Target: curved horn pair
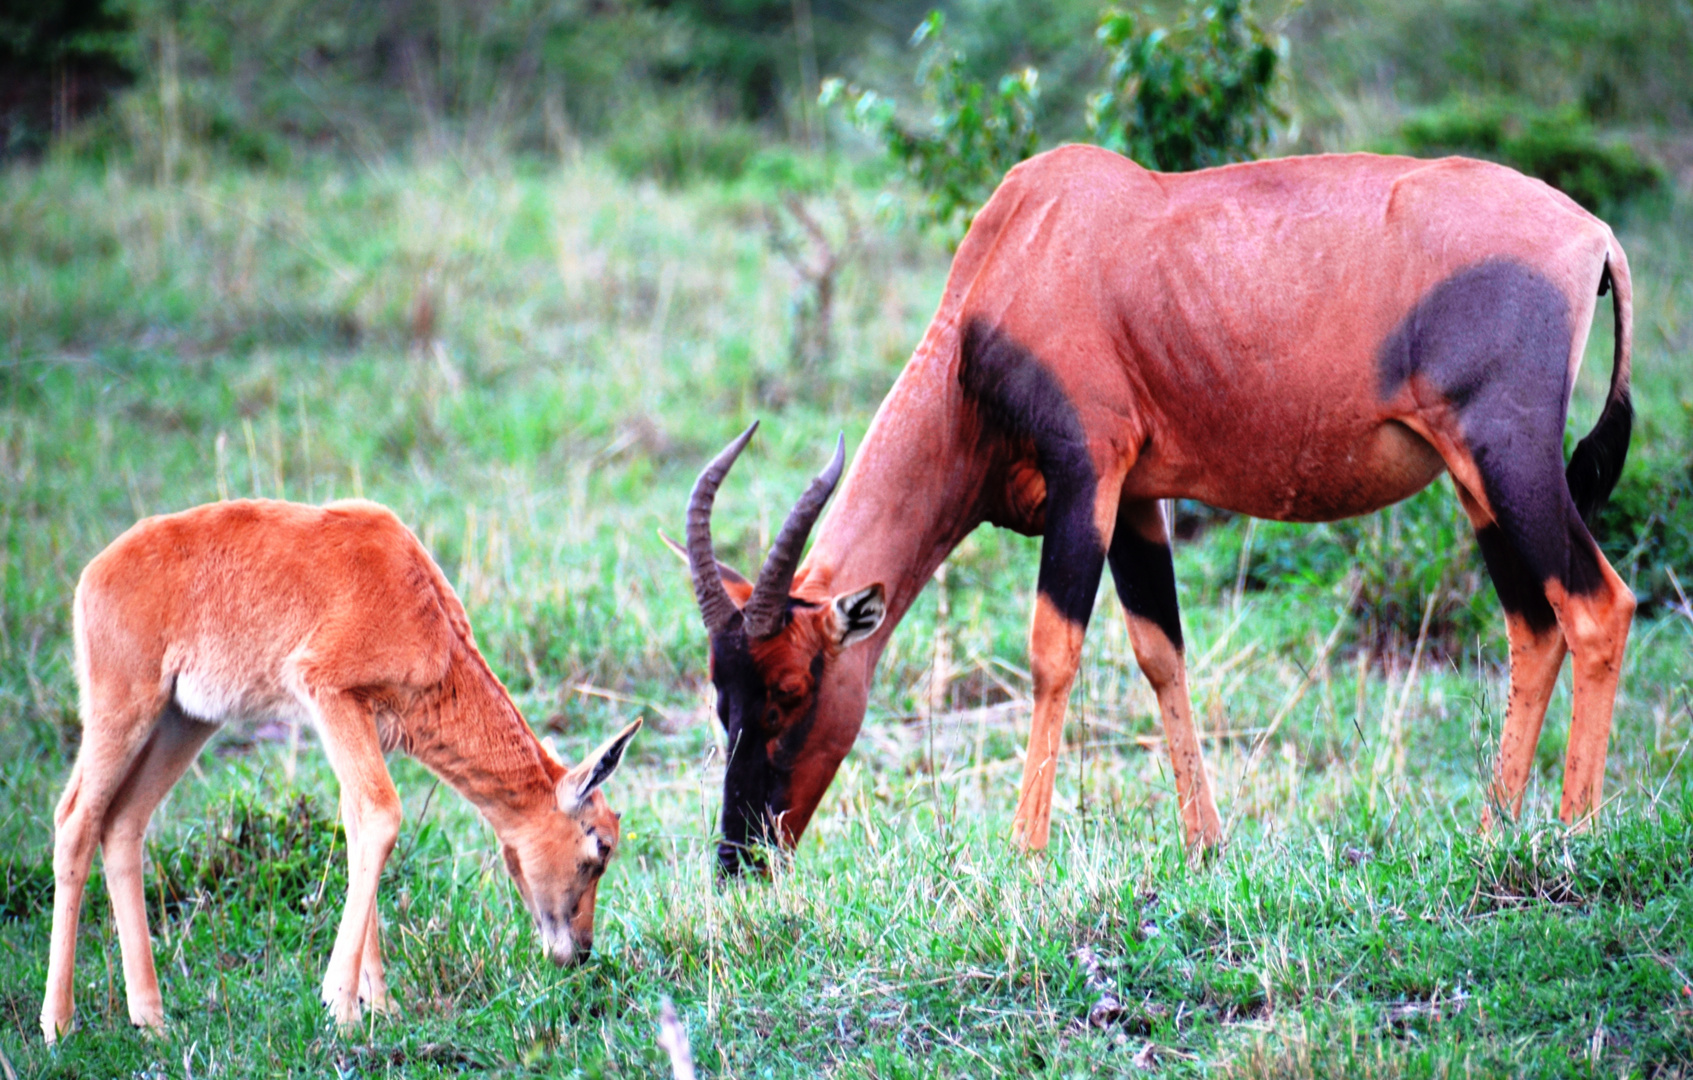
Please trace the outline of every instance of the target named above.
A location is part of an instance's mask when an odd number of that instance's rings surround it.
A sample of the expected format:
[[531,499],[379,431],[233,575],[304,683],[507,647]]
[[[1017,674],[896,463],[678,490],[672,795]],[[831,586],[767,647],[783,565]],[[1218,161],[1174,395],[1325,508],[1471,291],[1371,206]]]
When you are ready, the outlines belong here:
[[767,637],[778,629],[805,542],[839,480],[844,464],[844,436],[839,438],[831,463],[811,482],[790,513],[769,552],[745,609],[738,609],[724,587],[718,571],[710,533],[710,518],[716,493],[728,471],[758,427],[756,420],[705,467],[697,480],[689,502],[687,521],[687,548],[696,596],[708,632],[714,635],[730,630],[736,619],[742,619],[749,637]]

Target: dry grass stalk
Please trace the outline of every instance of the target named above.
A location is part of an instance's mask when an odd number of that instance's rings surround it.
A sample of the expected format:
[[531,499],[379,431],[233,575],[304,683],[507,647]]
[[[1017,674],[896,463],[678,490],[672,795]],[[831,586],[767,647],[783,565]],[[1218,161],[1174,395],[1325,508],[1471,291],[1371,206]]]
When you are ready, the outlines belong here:
[[1400,691],[1397,703],[1388,715],[1388,741],[1384,750],[1390,754],[1394,778],[1403,778],[1405,773],[1406,755],[1403,726],[1404,717],[1412,693],[1416,686],[1432,615],[1440,596],[1438,589],[1428,598],[1422,618],[1410,665]]
[[[1225,833],[1232,833],[1244,809],[1244,793],[1247,785],[1255,776],[1267,743],[1276,733],[1286,718],[1302,699],[1326,667],[1328,659],[1348,621],[1361,589],[1362,579],[1354,573],[1351,596],[1321,647],[1313,663],[1305,671],[1295,689],[1284,701],[1255,742],[1242,774],[1240,785],[1241,797],[1236,798]],[[1426,631],[1427,621],[1425,616],[1424,627]]]
[[696,1075],[688,1037],[671,1000],[666,996],[662,1001],[657,1042],[661,1049],[665,1050],[670,1059],[672,1076],[676,1080],[695,1080]]

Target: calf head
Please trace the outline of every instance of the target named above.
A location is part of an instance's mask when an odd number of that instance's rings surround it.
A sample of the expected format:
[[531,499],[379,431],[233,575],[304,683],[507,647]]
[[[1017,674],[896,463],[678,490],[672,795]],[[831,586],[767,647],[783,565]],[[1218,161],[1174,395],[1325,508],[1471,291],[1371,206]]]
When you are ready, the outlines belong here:
[[794,596],[794,577],[807,537],[840,478],[844,462],[844,440],[839,442],[829,466],[810,484],[780,529],[754,585],[715,558],[710,531],[711,512],[717,488],[757,427],[756,421],[707,466],[696,483],[689,503],[686,551],[696,595],[710,639],[710,676],[716,690],[718,715],[728,740],[718,871],[731,875],[765,866],[760,846],[770,841],[789,848],[799,837],[857,731],[862,712],[828,693],[830,670],[845,649],[875,633],[885,615],[885,590],[880,582],[833,596]]
[[597,885],[620,840],[619,815],[611,809],[599,788],[619,766],[624,750],[642,724],[639,718],[588,755],[577,767],[566,767],[554,757],[558,770],[554,804],[526,817],[519,825],[502,832],[502,856],[537,927],[544,951],[555,964],[572,964],[586,959],[592,948]]

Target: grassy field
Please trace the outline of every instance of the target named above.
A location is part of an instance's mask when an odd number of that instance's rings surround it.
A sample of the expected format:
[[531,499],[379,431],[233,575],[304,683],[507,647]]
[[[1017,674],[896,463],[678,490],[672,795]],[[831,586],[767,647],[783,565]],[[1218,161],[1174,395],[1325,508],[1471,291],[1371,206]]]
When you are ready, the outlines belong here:
[[[1052,852],[1031,861],[1006,850],[1029,694],[1023,640],[1039,545],[987,529],[966,541],[899,630],[880,667],[865,730],[789,870],[768,885],[716,890],[710,873],[722,754],[703,679],[703,640],[685,573],[654,532],[676,531],[698,465],[753,416],[765,424],[718,504],[719,551],[749,566],[839,429],[853,446],[934,309],[945,253],[879,221],[871,192],[821,187],[809,205],[831,237],[858,236],[836,290],[832,362],[796,361],[792,329],[814,296],[772,235],[793,225],[758,181],[672,193],[619,180],[594,158],[522,166],[467,154],[393,164],[303,167],[288,177],[215,170],[164,188],[127,173],[51,164],[0,174],[0,956],[0,1051],[18,1076],[428,1075],[488,1069],[514,1075],[652,1076],[668,1069],[655,1041],[661,999],[674,999],[703,1074],[715,1076],[1232,1076],[1693,1076],[1693,706],[1687,690],[1693,615],[1658,605],[1637,622],[1620,695],[1601,825],[1577,837],[1555,824],[1569,685],[1556,694],[1522,824],[1488,840],[1475,833],[1505,695],[1502,629],[1447,484],[1362,524],[1310,528],[1221,522],[1177,550],[1194,689],[1231,843],[1203,866],[1184,860],[1154,706],[1113,605],[1101,601],[1073,705]],[[129,1030],[104,892],[92,888],[77,972],[81,1030],[50,1054],[35,1031],[48,934],[50,811],[76,738],[68,602],[80,566],[139,515],[258,494],[318,501],[358,493],[387,503],[418,531],[464,597],[484,649],[531,719],[576,756],[636,713],[650,721],[607,794],[624,816],[625,842],[602,888],[595,962],[566,972],[546,965],[485,825],[409,760],[392,761],[408,819],[381,896],[401,1017],[338,1035],[315,1000],[345,881],[331,775],[310,749],[292,773],[282,744],[244,731],[222,735],[156,819],[148,884],[170,1034],[151,1040]],[[1684,199],[1641,209],[1622,226],[1638,290],[1637,458],[1685,456],[1693,388],[1693,210]],[[1609,370],[1609,328],[1596,330],[1571,429],[1586,431]],[[1383,578],[1401,570],[1427,587],[1406,599]],[[1439,621],[1415,648],[1426,593]]]

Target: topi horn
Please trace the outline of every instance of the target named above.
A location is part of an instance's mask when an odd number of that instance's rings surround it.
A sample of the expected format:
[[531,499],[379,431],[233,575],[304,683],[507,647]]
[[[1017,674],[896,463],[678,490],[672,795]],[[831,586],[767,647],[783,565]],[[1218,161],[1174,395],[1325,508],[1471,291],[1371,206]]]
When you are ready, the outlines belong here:
[[742,615],[720,579],[711,538],[710,521],[715,495],[725,476],[758,427],[756,420],[709,463],[698,477],[689,500],[686,527],[687,553],[696,597],[708,633],[715,636],[729,630]]
[[840,479],[844,463],[844,435],[841,435],[830,464],[809,485],[789,515],[770,550],[743,613],[749,637],[764,638],[776,632],[785,613],[792,581],[809,534]]

